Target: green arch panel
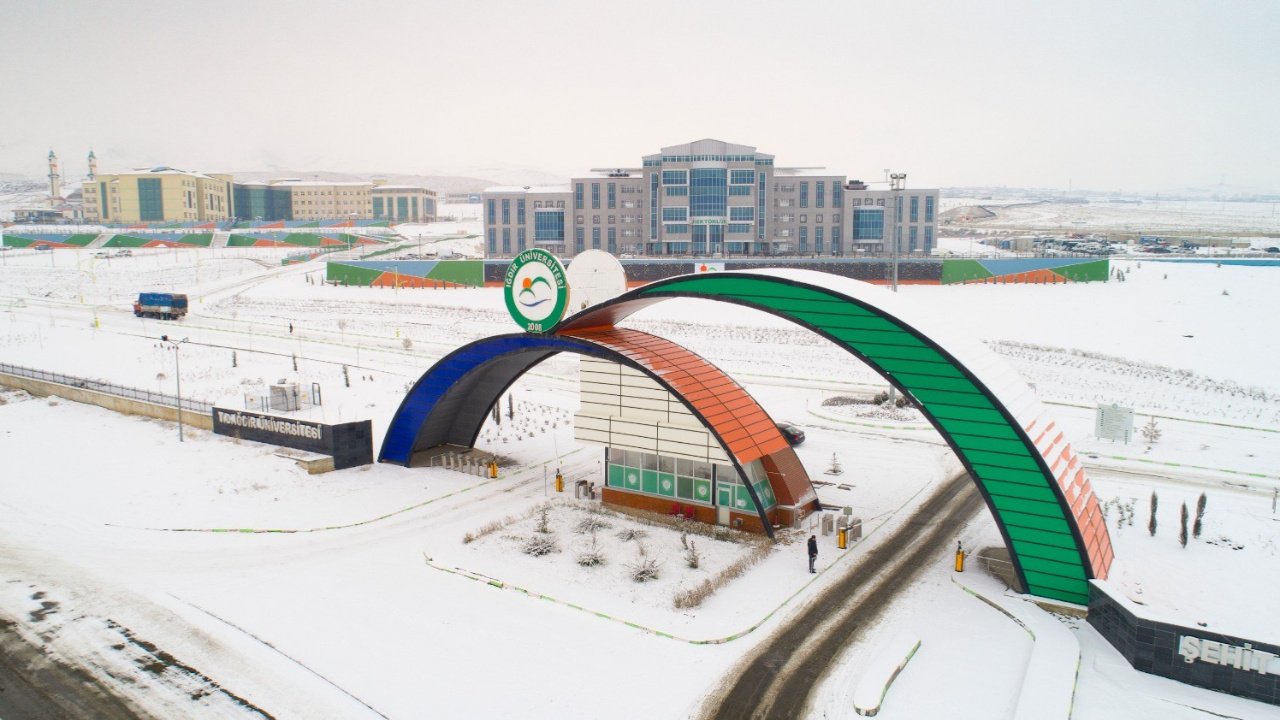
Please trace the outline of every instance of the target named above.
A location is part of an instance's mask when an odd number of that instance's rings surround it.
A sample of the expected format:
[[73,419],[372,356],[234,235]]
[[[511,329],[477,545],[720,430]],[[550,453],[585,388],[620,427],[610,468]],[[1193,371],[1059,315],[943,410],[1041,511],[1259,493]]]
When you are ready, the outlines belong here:
[[[860,358],[916,400],[975,480],[1003,535],[1016,568],[1029,594],[1083,604],[1088,602],[1088,578],[1095,574],[1075,516],[1050,468],[1023,427],[985,384],[952,354],[906,322],[864,300],[811,282],[795,280],[780,272],[773,275],[737,273],[679,277],[645,286],[565,321],[557,331],[611,323],[666,297],[696,297],[724,301],[760,309],[786,318],[825,336]],[[1110,545],[1104,529],[1105,554],[1096,553],[1103,577],[1110,558]]]

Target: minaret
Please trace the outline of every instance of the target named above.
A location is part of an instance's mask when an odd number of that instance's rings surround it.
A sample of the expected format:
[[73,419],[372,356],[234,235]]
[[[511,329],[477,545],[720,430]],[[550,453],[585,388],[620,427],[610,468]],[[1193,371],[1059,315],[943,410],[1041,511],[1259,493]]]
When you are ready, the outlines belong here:
[[96,176],[97,166],[96,157],[91,148],[88,157],[88,170],[89,168],[88,179],[91,181],[95,180]]
[[51,188],[50,200],[51,204],[56,204],[61,198],[60,189],[60,176],[58,172],[58,160],[52,148],[48,156],[50,190]]

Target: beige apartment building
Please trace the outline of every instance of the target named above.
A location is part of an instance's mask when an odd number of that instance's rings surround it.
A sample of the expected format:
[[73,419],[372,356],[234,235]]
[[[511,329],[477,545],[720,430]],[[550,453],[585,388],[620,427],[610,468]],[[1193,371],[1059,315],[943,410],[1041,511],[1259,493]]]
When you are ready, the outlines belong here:
[[286,204],[290,217],[264,217],[268,220],[296,220],[303,221],[329,219],[372,219],[373,182],[351,182],[305,181],[298,179],[282,179],[269,182],[268,187],[278,190],[287,190],[290,195]]
[[91,222],[114,223],[171,222],[210,222],[227,220],[234,216],[232,197],[232,176],[225,174],[210,174],[182,171],[167,166],[148,169],[137,169],[133,172],[107,175],[100,174],[82,185],[84,220]]
[[642,157],[641,167],[598,169],[565,185],[533,187],[492,187],[483,194],[486,247],[488,257],[510,257],[530,247],[540,247],[567,258],[589,249],[648,256],[841,256],[890,250],[895,238],[902,253],[928,254],[936,244],[938,190],[927,189],[883,190],[820,168],[778,167],[773,157],[753,147],[706,139],[663,148],[659,153]]
[[[437,215],[437,197],[434,191],[417,186],[389,185],[383,180],[349,182],[307,181],[295,178],[261,181],[234,182],[231,175],[189,172],[167,167],[156,167],[115,174],[96,174],[81,186],[84,221],[115,224],[173,222],[220,222],[234,219],[267,221],[378,220],[397,222],[433,222]],[[52,188],[57,186],[56,159],[50,154]],[[96,172],[96,159],[90,155],[90,169]]]
[[[247,215],[268,220],[383,220],[395,222],[433,222],[436,218],[436,192],[417,186],[388,185],[382,180],[348,182],[308,181],[297,179],[281,179],[257,184],[255,190],[268,189],[278,197],[280,192],[288,192],[288,197],[267,205],[278,209]],[[288,207],[287,216],[282,211]],[[245,192],[240,197],[249,197]]]

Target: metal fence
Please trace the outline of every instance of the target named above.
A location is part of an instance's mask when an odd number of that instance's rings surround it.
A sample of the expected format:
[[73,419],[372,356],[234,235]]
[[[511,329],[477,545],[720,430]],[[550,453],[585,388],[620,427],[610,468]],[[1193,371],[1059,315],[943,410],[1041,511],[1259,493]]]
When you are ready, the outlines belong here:
[[[0,373],[53,383],[73,388],[77,388],[169,407],[178,407],[179,403],[176,396],[107,383],[94,380],[11,365],[6,363],[0,363]],[[211,414],[213,404],[182,397],[181,408],[196,413]]]

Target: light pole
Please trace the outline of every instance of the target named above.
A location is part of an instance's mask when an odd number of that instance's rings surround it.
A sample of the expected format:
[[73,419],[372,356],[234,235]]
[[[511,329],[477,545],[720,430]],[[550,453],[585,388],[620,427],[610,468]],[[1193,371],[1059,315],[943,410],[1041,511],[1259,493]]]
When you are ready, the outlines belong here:
[[179,349],[181,344],[188,342],[189,338],[184,338],[181,340],[172,340],[166,335],[162,335],[160,339],[164,343],[168,344],[175,351],[175,376],[177,384],[177,405],[180,442],[184,442],[181,400],[180,369],[180,354]]
[[[892,291],[896,293],[898,289],[898,269],[899,243],[901,236],[900,224],[901,220],[901,191],[905,186],[906,173],[892,173],[889,175],[894,201],[893,207],[894,217],[894,230],[892,240],[892,272],[891,281]],[[889,395],[889,403],[891,408],[896,406],[896,387],[890,382]]]
[[898,268],[899,244],[901,236],[901,229],[900,225],[902,217],[901,206],[901,192],[905,187],[906,173],[891,173],[890,178],[891,188],[894,192],[894,231],[892,241],[892,276],[891,283],[893,292],[898,292]]

